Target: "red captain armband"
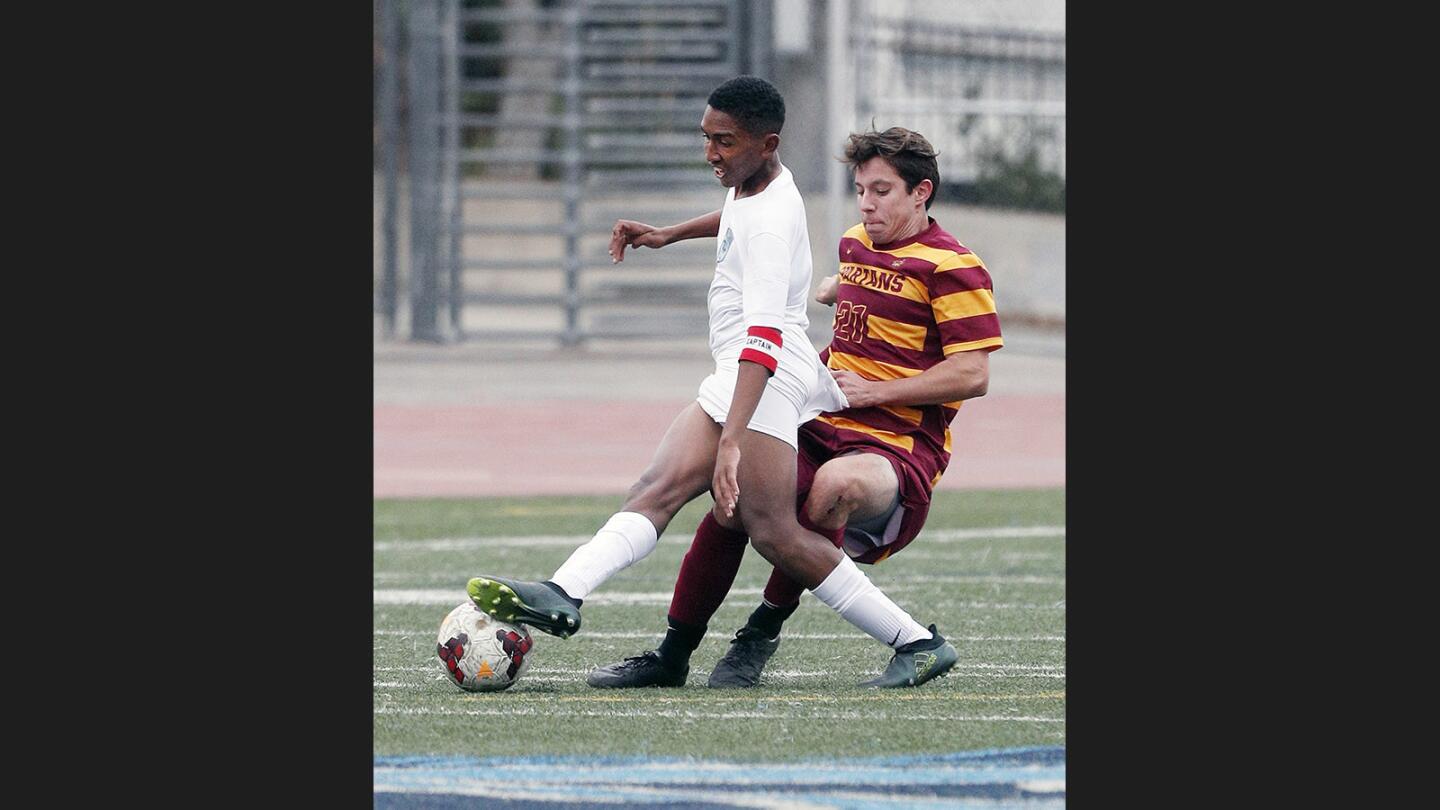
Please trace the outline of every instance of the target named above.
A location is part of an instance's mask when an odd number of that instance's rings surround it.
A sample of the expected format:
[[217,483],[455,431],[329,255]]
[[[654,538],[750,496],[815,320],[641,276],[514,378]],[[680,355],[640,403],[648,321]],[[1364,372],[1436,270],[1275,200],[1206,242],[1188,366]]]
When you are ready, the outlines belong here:
[[781,331],[770,327],[753,326],[748,329],[745,345],[738,359],[755,362],[765,367],[772,376],[775,372],[778,364],[778,358],[782,343]]

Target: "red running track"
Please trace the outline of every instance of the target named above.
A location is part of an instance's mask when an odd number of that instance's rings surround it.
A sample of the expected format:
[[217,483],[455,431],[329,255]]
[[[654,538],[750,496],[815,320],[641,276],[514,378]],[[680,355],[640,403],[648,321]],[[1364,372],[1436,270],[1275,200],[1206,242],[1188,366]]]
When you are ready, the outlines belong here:
[[[584,403],[583,408],[557,400],[455,407],[377,405],[374,409],[374,497],[418,497],[623,494],[642,472],[666,428],[688,401],[662,402],[625,401]],[[938,489],[1022,488],[1065,485],[1065,395],[993,395],[965,403],[952,425],[953,457]]]

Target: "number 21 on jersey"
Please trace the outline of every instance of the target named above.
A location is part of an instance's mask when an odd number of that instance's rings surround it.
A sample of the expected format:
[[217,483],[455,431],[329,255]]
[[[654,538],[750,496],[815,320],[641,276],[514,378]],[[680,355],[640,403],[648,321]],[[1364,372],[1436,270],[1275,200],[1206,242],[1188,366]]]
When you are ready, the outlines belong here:
[[863,305],[854,305],[847,301],[842,301],[837,306],[833,328],[835,337],[841,339],[858,344],[862,342],[867,333],[867,307]]

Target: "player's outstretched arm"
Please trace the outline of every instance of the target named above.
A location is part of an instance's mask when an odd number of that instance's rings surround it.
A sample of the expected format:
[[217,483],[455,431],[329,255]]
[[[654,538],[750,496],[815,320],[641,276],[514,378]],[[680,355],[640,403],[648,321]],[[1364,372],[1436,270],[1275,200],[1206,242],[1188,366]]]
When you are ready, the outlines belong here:
[[657,249],[678,241],[695,238],[717,236],[722,210],[717,210],[672,226],[658,228],[641,222],[619,219],[612,229],[608,252],[614,264],[624,260],[624,252],[627,247],[646,247]]
[[989,350],[977,349],[953,354],[940,363],[913,377],[881,381],[873,381],[851,371],[839,370],[831,371],[851,408],[891,405],[915,406],[945,403],[984,396],[988,392]]

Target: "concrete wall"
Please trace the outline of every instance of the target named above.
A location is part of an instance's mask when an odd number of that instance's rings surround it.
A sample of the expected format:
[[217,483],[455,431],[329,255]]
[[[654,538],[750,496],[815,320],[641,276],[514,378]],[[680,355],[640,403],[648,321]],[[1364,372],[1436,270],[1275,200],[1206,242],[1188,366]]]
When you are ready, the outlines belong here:
[[[1012,321],[1063,327],[1065,316],[1065,217],[1061,215],[950,204],[939,198],[930,214],[985,261],[994,281],[998,306]],[[775,52],[772,79],[786,99],[787,118],[782,137],[781,156],[805,196],[817,276],[832,271],[835,263],[835,245],[824,229],[828,220],[826,174],[836,164],[847,133],[831,134],[826,113],[828,0],[792,0],[808,7],[808,49],[800,53]],[[898,14],[917,13],[959,23],[1064,32],[1064,4],[1061,0],[1014,0],[1002,4],[986,0],[912,0],[906,4],[878,4],[877,10]],[[852,196],[845,195],[840,220],[842,230],[859,221]],[[829,324],[829,316],[823,311],[812,312],[812,328],[817,317]],[[783,24],[784,14],[775,14],[775,25]],[[942,151],[952,145],[937,141]]]
[[1066,269],[1066,240],[1065,217],[1061,215],[960,205],[946,205],[937,200],[930,214],[958,239],[981,257],[992,275],[998,306],[1002,309],[1035,321],[1063,325],[1065,317]]
[[775,53],[773,57],[773,82],[786,100],[786,123],[782,133],[781,160],[791,170],[802,193],[825,194],[826,169],[841,152],[847,132],[836,138],[829,138],[826,107],[827,79],[825,72],[826,46],[825,3],[813,3],[809,16],[809,51],[802,54]]

